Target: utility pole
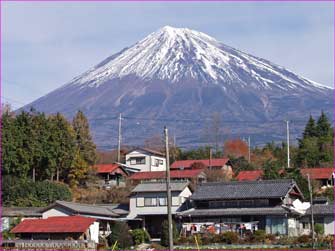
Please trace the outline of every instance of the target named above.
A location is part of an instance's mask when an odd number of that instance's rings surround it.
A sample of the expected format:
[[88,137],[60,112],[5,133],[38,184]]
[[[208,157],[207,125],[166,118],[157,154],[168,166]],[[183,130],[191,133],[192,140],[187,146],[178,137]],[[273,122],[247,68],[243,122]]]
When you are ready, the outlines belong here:
[[118,146],[117,159],[118,163],[120,163],[121,155],[121,127],[122,115],[120,112],[119,116],[119,120],[118,133]]
[[311,184],[310,180],[310,176],[311,175],[307,174],[308,181],[308,185],[310,196],[311,212],[311,221],[312,237],[312,247],[314,250],[315,246],[315,239],[314,222],[314,218],[313,201],[313,197]]
[[251,159],[251,150],[250,147],[251,149],[250,135],[248,138],[248,163],[250,163]]
[[173,230],[172,219],[171,206],[172,202],[171,197],[170,176],[170,172],[169,153],[169,149],[168,134],[168,130],[165,125],[164,130],[165,142],[165,146],[166,154],[165,152],[166,158],[166,179],[167,199],[167,211],[168,215],[169,237],[169,250],[173,250]]
[[212,170],[212,149],[213,148],[209,147],[209,170]]
[[290,147],[289,132],[289,120],[286,120],[287,138],[287,167],[289,170],[290,166]]

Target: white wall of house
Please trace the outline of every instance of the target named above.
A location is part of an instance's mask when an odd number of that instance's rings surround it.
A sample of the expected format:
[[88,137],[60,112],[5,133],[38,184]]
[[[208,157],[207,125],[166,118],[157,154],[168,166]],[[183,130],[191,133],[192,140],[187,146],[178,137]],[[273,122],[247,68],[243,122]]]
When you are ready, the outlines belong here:
[[334,218],[330,216],[324,218],[324,234],[327,235],[334,235]]
[[89,227],[90,239],[96,243],[99,243],[99,222],[95,221],[97,222],[95,222]]
[[69,211],[65,209],[58,206],[53,207],[55,208],[50,208],[50,209],[42,213],[42,218],[45,219],[49,217],[60,216],[69,216],[73,214]]
[[[151,193],[139,193],[131,195],[129,207],[130,211],[128,218],[132,218],[138,215],[158,215],[167,214],[167,207],[166,192],[153,192]],[[172,205],[171,209],[173,215],[178,211],[180,207],[192,193],[187,186],[183,191],[179,192],[172,192]]]
[[140,169],[140,171],[165,171],[166,169],[166,159],[163,157],[154,155],[148,152],[140,150],[135,150],[126,154],[126,164],[127,166],[135,168]]

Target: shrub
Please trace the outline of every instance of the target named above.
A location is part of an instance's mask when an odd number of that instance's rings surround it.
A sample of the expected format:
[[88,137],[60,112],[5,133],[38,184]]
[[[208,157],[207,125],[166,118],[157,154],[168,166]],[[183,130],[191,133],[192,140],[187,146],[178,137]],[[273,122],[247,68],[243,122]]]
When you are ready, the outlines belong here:
[[254,238],[256,242],[264,242],[266,238],[266,232],[263,230],[256,230],[253,234],[253,238]]
[[317,235],[323,235],[324,233],[324,228],[323,224],[318,223],[314,225],[314,230]]
[[138,245],[145,242],[150,240],[150,236],[148,232],[146,230],[142,229],[135,229],[131,231],[131,233],[133,240],[136,245]]
[[[162,223],[161,236],[161,245],[166,247],[169,246],[169,227],[168,220],[164,220]],[[173,240],[176,241],[178,237],[178,235],[176,225],[174,221],[172,221],[173,236]]]
[[125,249],[123,248],[128,248],[133,245],[133,241],[132,236],[131,236],[129,227],[126,223],[122,222],[116,222],[116,223],[112,225],[111,230],[112,233],[108,236],[108,242],[109,246],[113,246],[116,242],[117,240],[117,247],[120,248]]
[[46,206],[58,200],[64,200],[68,201],[72,199],[72,195],[70,190],[65,184],[47,181],[40,181],[34,182],[29,179],[25,180],[12,177],[5,176],[3,179],[3,201],[4,205],[9,206],[29,207],[32,206],[41,207]]
[[302,235],[296,238],[296,243],[301,244],[306,244],[311,242],[311,239],[309,235]]
[[237,233],[229,231],[224,233],[223,232],[223,237],[224,241],[228,244],[232,244],[237,243],[239,238]]

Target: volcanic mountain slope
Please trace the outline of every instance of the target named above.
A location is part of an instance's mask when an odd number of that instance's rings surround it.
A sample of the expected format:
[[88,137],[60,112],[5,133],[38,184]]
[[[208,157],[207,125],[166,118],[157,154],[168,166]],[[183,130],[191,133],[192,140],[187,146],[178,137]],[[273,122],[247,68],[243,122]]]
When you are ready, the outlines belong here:
[[[208,118],[216,112],[224,123],[231,123],[224,125],[228,133],[240,135],[253,134],[260,140],[264,138],[277,140],[283,136],[282,123],[284,119],[302,120],[311,114],[318,114],[322,110],[331,113],[332,107],[332,89],[302,77],[280,66],[230,47],[203,33],[188,29],[165,26],[133,45],[109,57],[97,65],[60,88],[26,106],[25,110],[32,106],[47,113],[61,112],[70,117],[79,109],[85,112],[90,120],[97,144],[104,149],[115,145],[116,116],[121,113],[125,116],[124,127],[125,131],[124,138],[128,144],[141,144],[145,138],[156,133],[161,133],[164,123],[171,128],[183,144],[190,146],[195,142],[199,143],[207,141],[200,136]],[[301,129],[302,124],[295,127],[295,134]]]

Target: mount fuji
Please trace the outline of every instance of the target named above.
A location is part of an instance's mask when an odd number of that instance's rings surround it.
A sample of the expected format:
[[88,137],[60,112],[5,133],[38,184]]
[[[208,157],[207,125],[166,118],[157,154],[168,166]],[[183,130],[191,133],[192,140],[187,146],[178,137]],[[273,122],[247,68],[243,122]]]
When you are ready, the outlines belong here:
[[136,43],[107,58],[100,63],[63,86],[27,105],[23,109],[33,108],[48,113],[62,112],[70,119],[79,108],[85,113],[90,121],[94,137],[98,147],[106,149],[114,146],[116,142],[117,117],[120,112],[124,116],[123,129],[123,140],[125,144],[136,145],[142,144],[145,139],[155,134],[161,134],[163,126],[167,125],[182,145],[189,147],[209,141],[208,136],[202,136],[205,127],[211,122],[209,118],[215,113],[222,122],[220,134],[224,134],[224,138],[251,135],[259,144],[267,140],[282,140],[285,130],[284,119],[296,121],[292,130],[293,137],[298,136],[310,114],[317,115],[323,110],[332,115],[333,101],[332,97],[333,89],[298,75],[267,60],[245,53],[222,43],[204,33],[184,28],[176,28],[165,26]]

